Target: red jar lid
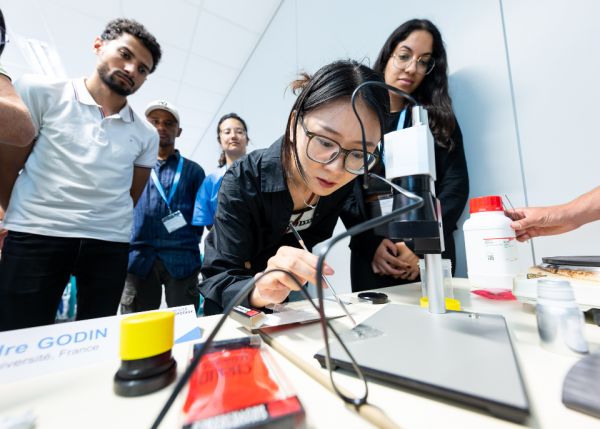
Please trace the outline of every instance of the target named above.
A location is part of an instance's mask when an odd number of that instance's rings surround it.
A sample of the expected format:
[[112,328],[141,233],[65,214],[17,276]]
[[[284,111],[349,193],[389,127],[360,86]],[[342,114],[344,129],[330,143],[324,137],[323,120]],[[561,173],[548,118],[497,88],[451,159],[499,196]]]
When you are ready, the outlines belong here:
[[502,201],[500,196],[484,196],[482,197],[472,198],[470,201],[470,213],[484,212],[491,211],[503,211]]

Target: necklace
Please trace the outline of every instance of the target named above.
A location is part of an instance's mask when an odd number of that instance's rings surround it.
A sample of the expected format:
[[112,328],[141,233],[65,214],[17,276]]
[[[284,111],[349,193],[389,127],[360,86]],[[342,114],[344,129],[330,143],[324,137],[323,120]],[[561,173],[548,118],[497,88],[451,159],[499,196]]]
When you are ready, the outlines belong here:
[[[294,212],[294,214],[297,214],[296,218],[290,222],[292,225],[297,226],[299,222],[302,218],[309,210],[309,209],[312,210],[316,209],[317,204],[319,200],[319,196],[313,193],[312,192],[308,199],[309,202],[308,203],[304,197],[303,196],[303,201],[305,205],[306,208],[299,210]],[[313,205],[309,203],[310,201],[311,202],[316,195],[316,200]]]
[[[313,209],[315,209],[317,204],[319,200],[319,197],[314,194],[312,192],[308,199],[308,203],[304,198],[303,196],[303,201],[306,207]],[[310,203],[313,199],[315,196],[317,197],[315,203],[314,201],[314,205],[310,204]]]

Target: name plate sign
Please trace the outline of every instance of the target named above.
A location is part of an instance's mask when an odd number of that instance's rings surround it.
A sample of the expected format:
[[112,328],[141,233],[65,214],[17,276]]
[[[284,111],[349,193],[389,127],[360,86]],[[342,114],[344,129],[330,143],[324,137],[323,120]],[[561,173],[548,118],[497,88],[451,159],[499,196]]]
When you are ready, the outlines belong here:
[[[128,314],[108,317],[15,330],[0,333],[0,383],[12,382],[36,376],[80,367],[105,361],[119,362],[119,348],[120,320]],[[166,309],[160,311],[173,311],[175,315],[174,337],[176,344],[201,340],[201,331],[198,325],[194,305]]]

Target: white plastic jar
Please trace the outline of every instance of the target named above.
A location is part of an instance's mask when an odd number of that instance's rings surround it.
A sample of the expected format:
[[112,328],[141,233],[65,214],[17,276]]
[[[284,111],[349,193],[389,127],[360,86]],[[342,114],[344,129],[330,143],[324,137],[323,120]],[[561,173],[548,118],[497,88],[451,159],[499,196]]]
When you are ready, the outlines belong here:
[[501,198],[497,196],[484,196],[470,200],[470,217],[463,225],[468,277],[472,287],[478,289],[495,289],[499,288],[512,290],[513,278],[518,274],[518,255],[515,232],[510,228],[511,220],[504,215]]

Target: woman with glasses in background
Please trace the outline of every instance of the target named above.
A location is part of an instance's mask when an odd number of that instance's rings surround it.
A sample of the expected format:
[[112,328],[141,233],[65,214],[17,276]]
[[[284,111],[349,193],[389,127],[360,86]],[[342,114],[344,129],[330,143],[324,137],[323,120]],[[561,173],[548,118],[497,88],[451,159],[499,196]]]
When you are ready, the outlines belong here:
[[[200,287],[205,300],[205,314],[219,313],[252,277],[271,269],[283,269],[293,274],[301,284],[308,282],[316,283],[316,256],[302,249],[292,233],[292,227],[298,231],[309,250],[316,244],[330,237],[339,217],[348,227],[362,220],[352,196],[355,179],[365,169],[360,126],[351,106],[351,94],[361,83],[371,80],[383,81],[372,69],[353,61],[338,61],[323,67],[311,77],[307,75],[292,83],[292,89],[299,94],[288,117],[285,134],[268,148],[254,151],[227,170],[222,180],[214,224],[206,240],[202,273],[205,279]],[[375,149],[383,136],[384,122],[389,114],[389,98],[386,89],[368,86],[358,94],[356,106],[365,127],[368,168],[376,163]],[[276,272],[260,278],[241,305],[257,307],[283,302],[292,290],[297,290],[296,283],[282,272]],[[333,275],[333,269],[325,264],[324,275]]]
[[[384,44],[374,65],[374,69],[384,75],[385,82],[409,94],[428,111],[429,124],[435,143],[436,180],[435,185],[436,195],[441,202],[445,249],[443,257],[451,260],[453,271],[455,267],[456,254],[453,234],[468,198],[469,184],[467,168],[461,132],[452,108],[452,102],[448,92],[447,57],[441,34],[434,24],[425,19],[414,19],[404,23],[394,30]],[[386,238],[376,236],[371,230],[352,239],[350,246],[352,250],[351,265],[352,290],[357,291],[384,287],[414,281],[419,275],[418,256],[403,242],[394,243]],[[396,93],[389,92],[391,115],[386,127],[386,133],[412,126],[411,109],[406,100]],[[363,196],[367,204],[378,200],[377,189],[373,187]],[[379,173],[384,175],[382,162],[376,167]]]
[[198,226],[206,226],[209,230],[212,226],[217,206],[217,197],[223,176],[228,168],[238,159],[245,155],[249,141],[246,122],[234,112],[222,116],[218,122],[217,129],[217,140],[222,150],[221,154],[218,161],[219,170],[207,176],[201,186],[196,197],[194,211],[192,220],[192,224]]

